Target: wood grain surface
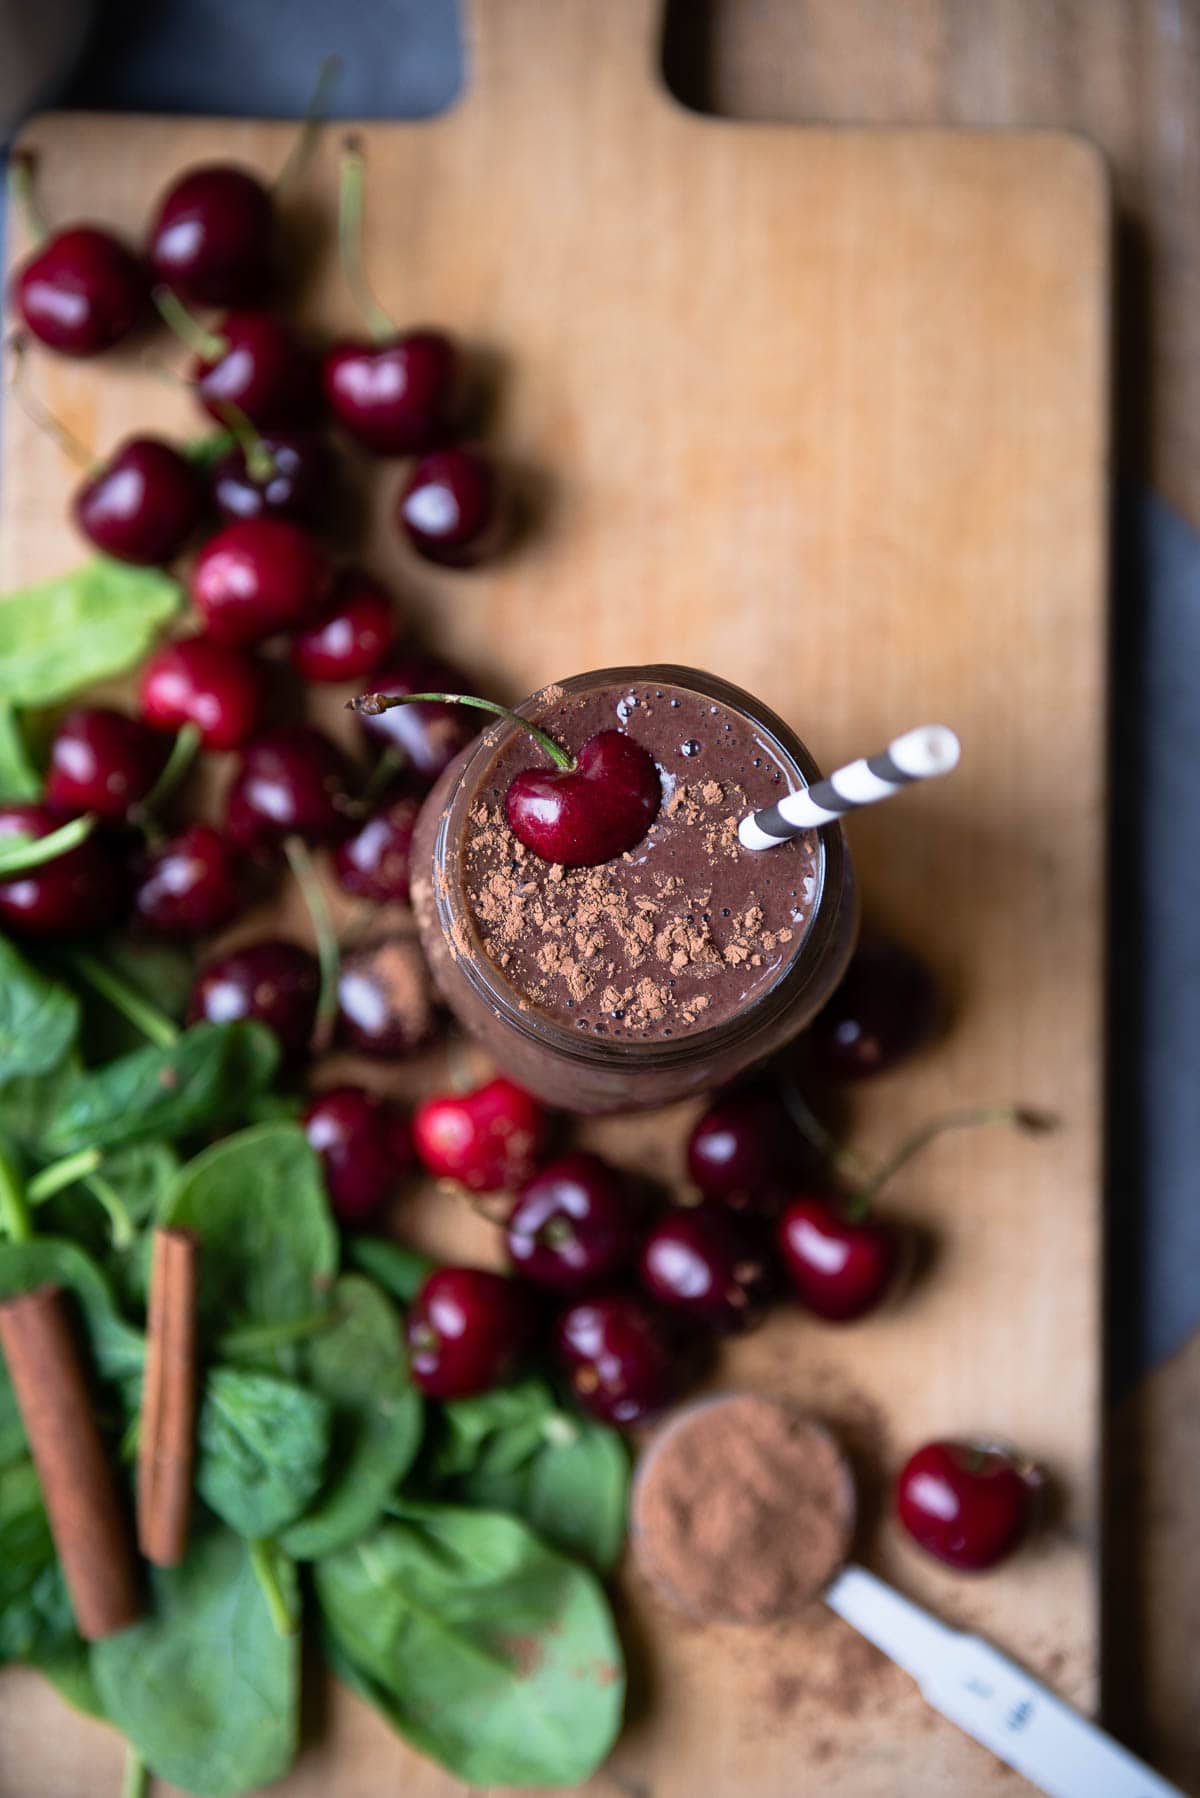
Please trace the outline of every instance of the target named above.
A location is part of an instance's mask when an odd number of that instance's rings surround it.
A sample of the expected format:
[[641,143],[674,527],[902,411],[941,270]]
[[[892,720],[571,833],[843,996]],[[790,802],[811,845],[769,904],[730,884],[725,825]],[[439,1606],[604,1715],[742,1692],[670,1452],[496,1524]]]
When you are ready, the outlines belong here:
[[[476,9],[472,88],[454,112],[428,125],[370,126],[369,258],[381,296],[402,318],[442,320],[485,353],[499,390],[492,435],[539,503],[533,530],[507,561],[469,576],[434,576],[402,554],[386,521],[396,471],[376,479],[364,534],[369,561],[394,582],[415,628],[514,695],[561,674],[623,660],[686,659],[742,682],[790,717],[826,764],[873,747],[916,718],[942,716],[964,736],[964,766],[953,782],[857,819],[851,831],[871,914],[927,953],[956,999],[956,1020],[942,1044],[856,1102],[856,1140],[877,1150],[913,1121],[963,1102],[1025,1097],[1061,1114],[1052,1139],[947,1139],[897,1182],[892,1202],[937,1242],[935,1266],[896,1312],[844,1333],[782,1315],[726,1357],[722,1379],[797,1395],[843,1430],[864,1479],[863,1558],[951,1618],[984,1630],[1079,1704],[1095,1699],[1098,1642],[1097,1529],[1105,470],[1107,450],[1108,192],[1100,159],[1082,142],[1046,134],[755,128],[698,119],[673,106],[653,81],[656,10],[649,0],[594,6],[494,0]],[[925,1710],[911,1685],[831,1618],[770,1632],[689,1631],[666,1617],[630,1575],[621,1601],[637,1677],[629,1731],[594,1791],[675,1796],[850,1791],[860,1798],[1017,1790],[1018,1780]],[[879,1516],[882,1478],[925,1435],[984,1429],[1016,1440],[1052,1468],[1058,1504],[1036,1548],[987,1581],[963,1583],[921,1562]],[[290,135],[286,126],[60,116],[31,125],[52,214],[103,214],[135,230],[171,170],[218,152],[277,168]],[[37,1680],[16,1673],[0,1681],[0,1795],[59,1798],[115,1783],[119,1749],[107,1732],[73,1719]],[[190,404],[148,364],[180,360],[158,342],[93,368],[35,359],[38,394],[99,450],[138,422],[190,431]],[[12,405],[6,409],[0,573],[5,586],[67,565],[78,552],[61,515],[73,472]],[[407,1753],[369,1712],[339,1692],[285,1791],[362,1798],[394,1779],[419,1798],[460,1788]],[[304,183],[302,318],[322,330],[351,322],[330,249],[338,134],[330,132]],[[589,1126],[612,1157],[678,1182],[683,1116]],[[425,1239],[481,1248],[481,1229],[431,1196],[405,1222]]]

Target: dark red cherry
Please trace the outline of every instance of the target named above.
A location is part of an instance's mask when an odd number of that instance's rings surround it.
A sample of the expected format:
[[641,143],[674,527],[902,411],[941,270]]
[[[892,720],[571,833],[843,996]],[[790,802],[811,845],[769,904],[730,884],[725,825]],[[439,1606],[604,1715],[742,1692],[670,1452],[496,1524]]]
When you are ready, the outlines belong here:
[[190,374],[204,408],[222,425],[228,421],[223,408],[232,404],[261,431],[302,429],[319,423],[320,395],[315,359],[289,324],[276,315],[260,312],[229,312],[213,329],[214,353],[195,360]]
[[395,617],[392,600],[385,588],[359,569],[344,569],[336,576],[331,593],[320,615],[292,639],[292,662],[300,676],[315,683],[337,682],[356,679],[372,672],[381,663],[391,647],[395,632]]
[[309,1104],[302,1121],[310,1144],[320,1157],[332,1209],[343,1225],[359,1226],[374,1218],[409,1168],[412,1160],[398,1162],[395,1153],[396,1116],[391,1105],[360,1087],[344,1085],[321,1092]]
[[411,1125],[416,1152],[427,1171],[435,1177],[457,1181],[476,1194],[517,1190],[532,1176],[545,1144],[549,1127],[547,1115],[538,1101],[508,1079],[498,1077],[469,1092],[435,1094],[418,1104]]
[[106,351],[126,336],[145,314],[150,293],[145,269],[129,249],[108,231],[83,224],[57,231],[17,270],[12,283],[12,303],[23,323],[45,346],[64,354],[85,357]]
[[445,1400],[465,1397],[494,1387],[511,1377],[527,1349],[531,1333],[529,1298],[514,1282],[494,1273],[468,1267],[450,1266],[436,1269],[426,1279],[410,1307],[407,1324],[410,1367],[414,1381],[428,1396]]
[[918,1449],[903,1466],[896,1483],[896,1514],[910,1536],[929,1553],[955,1569],[981,1572],[999,1564],[1019,1546],[1031,1526],[1041,1479],[1032,1465],[1019,1463],[1010,1453],[993,1446],[954,1441],[933,1441]]
[[239,908],[240,895],[233,857],[222,835],[208,825],[196,823],[147,850],[137,870],[134,898],[136,916],[144,927],[168,939],[186,940],[218,931],[233,920]]
[[52,741],[45,790],[47,802],[65,813],[89,811],[106,820],[120,820],[152,790],[165,764],[168,750],[163,738],[142,722],[110,707],[78,707],[65,716]]
[[519,840],[545,860],[568,866],[590,866],[603,863],[635,847],[644,837],[659,809],[662,789],[655,764],[649,753],[622,731],[608,729],[589,738],[581,748],[574,769],[530,768],[516,775],[508,789],[504,806],[509,825]]
[[632,1261],[637,1245],[636,1210],[623,1175],[596,1155],[575,1151],[544,1166],[523,1187],[506,1224],[506,1243],[513,1268],[535,1284],[566,1294],[580,1293],[613,1277]]
[[577,1401],[587,1410],[608,1423],[629,1424],[668,1406],[681,1394],[691,1370],[688,1357],[681,1353],[677,1335],[647,1302],[633,1294],[615,1293],[581,1300],[560,1315],[555,1343]]
[[413,330],[382,341],[343,338],[327,350],[323,362],[323,384],[327,404],[342,425],[364,447],[378,456],[409,456],[429,450],[444,439],[452,424],[459,388],[458,354],[449,338],[436,330]]
[[299,526],[281,519],[263,518],[230,523],[204,544],[193,565],[190,578],[190,595],[213,640],[233,647],[254,644],[281,631],[296,628],[318,612],[326,600],[333,573],[328,555],[317,539]]
[[938,1020],[939,996],[932,974],[921,960],[895,943],[877,940],[860,943],[842,982],[810,1028],[807,1039],[813,1066],[831,1080],[860,1079],[887,1070],[929,1038]]
[[836,1200],[822,1195],[800,1195],[789,1202],[778,1225],[778,1239],[784,1265],[795,1292],[809,1311],[831,1322],[853,1321],[878,1307],[890,1293],[906,1266],[908,1242],[904,1232],[887,1220],[872,1215],[856,1221],[848,1218]]
[[139,684],[139,703],[143,718],[156,729],[176,731],[189,722],[197,727],[205,747],[216,750],[235,749],[245,742],[257,727],[262,705],[263,685],[261,668],[248,655],[217,643],[209,636],[197,636],[163,644],[144,665]]
[[502,547],[507,528],[506,508],[497,471],[485,452],[465,445],[432,451],[418,462],[401,490],[397,503],[397,521],[411,544],[423,557],[446,566],[467,567],[486,559]]
[[218,511],[230,521],[271,516],[312,527],[321,523],[326,513],[333,476],[333,460],[325,440],[313,431],[264,432],[259,439],[262,451],[261,464],[237,445],[215,463],[209,474],[210,491]]
[[87,478],[74,495],[71,512],[80,531],[106,555],[138,565],[163,565],[174,559],[198,525],[203,513],[203,490],[194,468],[171,444],[154,436],[127,438],[101,468]]
[[[366,736],[379,747],[397,752],[408,772],[425,785],[431,785],[479,731],[481,714],[473,709],[436,702],[419,702],[395,707],[377,715],[358,714]],[[470,692],[470,686],[460,671],[447,663],[420,655],[391,660],[386,668],[372,675],[371,690],[396,695],[424,692]]]
[[286,1057],[294,1060],[307,1052],[314,1030],[321,972],[315,956],[294,942],[266,938],[212,960],[200,970],[192,992],[188,1022],[208,1021],[218,1023],[246,1020],[259,1022],[275,1034]]
[[779,1096],[768,1086],[753,1085],[718,1094],[693,1128],[686,1149],[688,1176],[705,1198],[718,1202],[735,1211],[777,1216],[784,1188],[792,1188],[813,1169],[814,1153],[791,1120]]
[[[104,933],[117,919],[126,896],[117,857],[111,845],[95,835],[49,861],[0,882],[0,927],[18,936],[51,940]],[[16,837],[43,838],[62,826],[65,817],[42,804],[15,804],[0,805],[0,845]]]
[[238,850],[256,852],[276,846],[292,834],[312,843],[336,837],[347,828],[352,774],[348,761],[334,742],[314,726],[296,724],[277,728],[252,740],[243,750],[226,797],[226,826],[230,840]]
[[435,1020],[432,990],[426,963],[414,939],[400,935],[385,937],[342,955],[338,987],[338,1033],[343,1045],[356,1052],[383,1060],[402,1060],[424,1045],[433,1033]]
[[238,306],[260,304],[271,282],[275,214],[271,193],[251,171],[227,163],[193,166],[174,182],[162,198],[147,242],[147,255],[157,280],[173,289],[191,303],[203,306]]
[[391,800],[369,816],[351,835],[337,845],[333,858],[333,869],[338,883],[345,892],[376,904],[407,904],[410,896],[410,855],[412,838],[421,803],[414,798],[402,795]]
[[738,1220],[713,1209],[671,1211],[654,1226],[643,1244],[639,1266],[641,1281],[653,1299],[720,1333],[749,1330],[762,1321],[771,1292],[771,1277],[759,1245]]

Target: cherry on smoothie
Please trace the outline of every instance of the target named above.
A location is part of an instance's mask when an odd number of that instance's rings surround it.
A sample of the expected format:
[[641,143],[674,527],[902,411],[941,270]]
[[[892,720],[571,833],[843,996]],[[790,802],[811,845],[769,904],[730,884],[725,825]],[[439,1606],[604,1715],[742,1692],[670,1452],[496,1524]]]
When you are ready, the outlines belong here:
[[139,706],[145,722],[160,730],[177,731],[187,723],[195,726],[205,747],[215,750],[232,750],[244,744],[258,727],[263,697],[262,669],[250,656],[201,635],[163,644],[144,664],[139,683]]
[[[101,934],[116,922],[126,898],[125,885],[115,851],[110,844],[93,835],[53,859],[0,882],[0,926],[21,937],[52,940]],[[13,803],[0,806],[0,844],[15,837],[43,838],[63,826],[64,815],[37,803]]]
[[856,1080],[884,1072],[918,1048],[932,1033],[938,1021],[939,993],[929,968],[918,958],[894,942],[879,940],[861,942],[839,987],[811,1025],[806,1037],[811,1061],[816,1070],[831,1080]]
[[302,1118],[308,1141],[320,1157],[332,1210],[341,1223],[355,1228],[376,1216],[407,1168],[404,1162],[397,1166],[392,1106],[359,1086],[343,1085],[320,1092],[311,1100]]
[[260,735],[243,748],[226,797],[226,828],[230,840],[240,851],[257,852],[277,846],[290,835],[312,843],[337,837],[347,828],[352,772],[346,757],[331,739],[314,726],[294,723]]
[[612,1293],[580,1300],[559,1316],[555,1345],[575,1397],[582,1407],[607,1423],[629,1424],[671,1405],[684,1389],[690,1369],[687,1357],[681,1355],[677,1335],[658,1312],[636,1294]]
[[549,1121],[543,1107],[519,1086],[500,1076],[464,1094],[433,1094],[417,1107],[412,1122],[414,1143],[421,1162],[432,1176],[456,1181],[475,1194],[518,1190],[533,1175],[548,1136]]
[[586,740],[572,767],[530,768],[515,775],[504,800],[507,822],[518,839],[546,861],[572,867],[599,865],[635,847],[645,836],[661,805],[661,783],[653,759],[633,738],[618,730],[604,730]]
[[148,848],[135,868],[134,907],[139,924],[155,934],[170,939],[185,941],[220,930],[237,915],[241,898],[234,859],[226,840],[210,826],[195,822],[178,833]]
[[333,573],[328,555],[317,539],[299,526],[284,520],[264,517],[227,524],[203,545],[193,565],[189,582],[191,598],[214,642],[241,648],[305,623],[320,610],[327,596]]
[[721,1334],[750,1330],[764,1319],[771,1292],[771,1275],[758,1243],[735,1218],[713,1210],[695,1209],[670,1212],[653,1227],[643,1244],[639,1265],[641,1283],[656,1301]]
[[229,406],[234,407],[261,431],[290,431],[315,426],[320,420],[320,395],[315,359],[288,322],[271,313],[236,312],[227,314],[215,328],[196,340],[202,347],[189,373],[201,404],[218,423],[227,423]]
[[530,1338],[529,1300],[516,1283],[497,1274],[470,1267],[450,1266],[434,1270],[424,1281],[409,1310],[406,1331],[412,1377],[419,1388],[429,1396],[447,1401],[487,1390],[511,1378],[525,1352]]
[[453,343],[440,331],[426,329],[392,333],[380,340],[344,337],[332,345],[323,359],[323,385],[327,405],[344,429],[372,454],[383,457],[400,457],[423,453],[443,441],[452,426],[459,390],[459,359]]
[[506,1247],[514,1269],[536,1285],[568,1295],[584,1291],[614,1277],[632,1262],[637,1246],[637,1213],[625,1178],[617,1169],[591,1153],[573,1152],[548,1163],[524,1184],[505,1226]]
[[168,751],[163,738],[144,723],[113,708],[98,706],[77,707],[64,717],[52,741],[45,788],[46,802],[65,813],[89,811],[109,821],[122,820],[153,788],[164,767]]
[[198,972],[189,1004],[189,1022],[225,1023],[244,1020],[258,1022],[274,1032],[285,1057],[292,1061],[306,1054],[314,1030],[320,986],[320,970],[316,957],[296,943],[280,939],[264,939],[211,960]]
[[125,245],[107,230],[81,223],[52,233],[17,270],[12,280],[11,304],[22,322],[41,343],[62,354],[84,358],[99,354],[118,344],[141,320],[148,309],[149,285],[144,267]]
[[433,995],[427,965],[414,939],[394,934],[342,954],[337,991],[337,1033],[344,1047],[378,1060],[404,1060],[430,1040],[435,1026]]
[[812,1167],[815,1155],[791,1119],[779,1095],[767,1085],[752,1085],[718,1094],[694,1126],[687,1142],[686,1161],[688,1176],[704,1197],[738,1211],[777,1216],[783,1190]]
[[312,528],[323,521],[333,476],[332,454],[323,438],[314,431],[262,432],[253,449],[237,444],[214,464],[209,474],[209,488],[217,510],[229,521],[267,517],[280,518]]
[[[479,717],[467,708],[436,702],[415,702],[372,714],[359,712],[361,728],[375,747],[396,752],[407,772],[424,785],[431,785],[478,733]],[[372,675],[372,690],[387,695],[407,695],[425,692],[461,692],[470,684],[454,666],[431,657],[414,655],[392,659],[385,668]]]
[[890,1220],[873,1216],[851,1218],[837,1198],[820,1194],[804,1194],[791,1199],[778,1224],[778,1243],[783,1264],[793,1289],[806,1308],[830,1322],[852,1322],[876,1309],[890,1294],[907,1265],[909,1243],[906,1234]]
[[985,1571],[1009,1557],[1026,1537],[1032,1521],[1041,1480],[1036,1469],[993,1445],[941,1440],[925,1444],[908,1459],[897,1478],[895,1500],[898,1519],[912,1538],[922,1549],[951,1567],[966,1571]]
[[508,529],[507,507],[497,471],[487,453],[476,447],[461,445],[432,451],[416,463],[397,497],[396,522],[414,549],[428,560],[447,566],[463,568],[473,566],[494,554],[502,547]]
[[161,199],[147,239],[147,256],[156,278],[194,304],[213,307],[254,305],[264,298],[271,281],[275,211],[270,191],[251,171],[231,164],[208,164],[191,167],[170,186]]
[[347,894],[378,904],[408,904],[410,895],[410,859],[412,839],[420,807],[420,802],[411,796],[400,795],[381,805],[353,833],[337,844],[333,856],[333,871],[339,885]]
[[72,513],[80,532],[108,557],[139,565],[164,565],[175,558],[200,522],[204,511],[203,490],[194,468],[172,444],[154,436],[135,436],[122,443],[98,470],[89,475],[73,496]]
[[291,654],[294,667],[304,679],[317,683],[332,683],[364,677],[378,667],[390,650],[395,634],[395,615],[392,599],[385,588],[362,570],[352,568],[339,571],[321,614],[293,637]]

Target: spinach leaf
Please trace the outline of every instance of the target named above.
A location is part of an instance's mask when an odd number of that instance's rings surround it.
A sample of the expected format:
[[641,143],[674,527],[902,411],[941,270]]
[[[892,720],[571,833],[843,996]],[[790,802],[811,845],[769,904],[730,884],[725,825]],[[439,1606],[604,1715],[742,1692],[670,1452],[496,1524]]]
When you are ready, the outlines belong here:
[[68,1085],[45,1130],[41,1145],[46,1155],[64,1155],[81,1148],[104,1147],[147,1138],[169,1138],[231,1122],[243,1115],[247,1104],[270,1084],[278,1064],[278,1045],[272,1035],[257,1023],[204,1023],[193,1025],[166,1049],[151,1044],[78,1076]]
[[63,575],[7,595],[0,609],[0,695],[18,705],[45,706],[66,698],[91,683],[121,672],[139,661],[163,625],[179,611],[184,596],[178,583],[159,570],[141,568],[97,557]]
[[[195,957],[175,945],[135,940],[120,936],[107,938],[96,952],[115,977],[165,1017],[181,1025],[186,1014],[195,972]],[[86,1061],[94,1066],[144,1046],[146,1035],[112,1003],[85,987],[81,994],[84,1011],[83,1041]]]
[[555,1397],[545,1381],[532,1376],[468,1398],[450,1401],[441,1407],[439,1429],[423,1473],[432,1484],[482,1468],[489,1472],[504,1474],[524,1464],[544,1441],[543,1425],[555,1411]]
[[330,1401],[335,1411],[328,1480],[313,1506],[279,1537],[281,1547],[296,1559],[313,1559],[345,1546],[378,1524],[387,1501],[411,1465],[419,1447],[423,1421],[423,1400],[411,1384],[398,1320],[387,1298],[365,1278],[351,1275],[338,1279],[331,1303],[339,1321],[302,1345],[301,1370],[308,1384]]
[[348,1259],[362,1272],[369,1276],[403,1306],[409,1305],[427,1276],[436,1264],[431,1258],[394,1240],[355,1234],[347,1240]]
[[324,1399],[295,1384],[248,1369],[216,1365],[207,1375],[198,1423],[197,1489],[210,1508],[237,1534],[251,1540],[272,1536],[301,1514],[321,1483],[330,1443],[331,1409]]
[[90,1253],[109,1280],[122,1307],[134,1311],[144,1308],[148,1293],[151,1241],[147,1226],[157,1216],[181,1164],[174,1150],[163,1141],[126,1144],[105,1154],[95,1175],[65,1188],[36,1208],[37,1229],[69,1238]]
[[201,1322],[211,1334],[243,1324],[280,1322],[310,1312],[319,1293],[329,1284],[337,1268],[338,1238],[329,1210],[320,1164],[299,1124],[266,1123],[243,1130],[203,1152],[180,1171],[161,1218],[164,1223],[197,1229],[202,1239],[199,1300]]
[[60,1065],[42,1075],[20,1077],[0,1085],[0,1128],[6,1136],[26,1150],[36,1150],[46,1135],[52,1119],[64,1101],[68,1091],[80,1077],[81,1069],[77,1054],[72,1050]]
[[6,1085],[17,1077],[43,1075],[60,1065],[77,1037],[81,1009],[74,995],[65,987],[36,970],[6,939],[0,937],[0,1085]]
[[315,1584],[335,1663],[414,1745],[471,1785],[572,1784],[586,1779],[605,1758],[620,1728],[625,1682],[621,1650],[606,1599],[595,1577],[545,1546],[522,1524],[504,1515],[415,1503],[372,1536],[315,1565]]
[[104,1721],[109,1720],[93,1678],[87,1644],[78,1636],[75,1641],[60,1650],[32,1657],[29,1663],[47,1678],[63,1698],[77,1710],[86,1715]]
[[[91,1646],[92,1671],[104,1709],[156,1775],[205,1798],[229,1798],[254,1791],[280,1777],[290,1765],[298,1745],[299,1637],[278,1634],[251,1565],[249,1550],[233,1533],[213,1528],[194,1536],[184,1563],[175,1570],[151,1570],[151,1611],[139,1624]],[[297,1580],[288,1563],[276,1569],[294,1606]]]
[[40,1662],[42,1658],[65,1655],[78,1640],[68,1594],[58,1563],[36,1471],[31,1460],[22,1459],[0,1470],[0,1662]]
[[543,1421],[540,1442],[533,1455],[509,1471],[481,1465],[449,1483],[444,1496],[456,1502],[517,1515],[554,1547],[587,1563],[602,1575],[613,1571],[622,1551],[627,1530],[630,1465],[628,1450],[618,1432],[594,1420],[556,1411]]
[[41,795],[42,779],[31,758],[16,709],[9,699],[0,698],[0,802],[4,803],[36,800]]

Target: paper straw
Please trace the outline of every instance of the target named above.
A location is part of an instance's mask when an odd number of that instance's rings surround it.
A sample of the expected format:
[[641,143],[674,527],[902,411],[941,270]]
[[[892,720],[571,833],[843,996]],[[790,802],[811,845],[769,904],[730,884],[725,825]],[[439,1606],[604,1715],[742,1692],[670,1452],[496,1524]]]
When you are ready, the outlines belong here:
[[805,831],[833,822],[854,809],[885,799],[910,783],[950,773],[958,763],[961,744],[953,731],[942,725],[925,725],[896,738],[883,752],[854,762],[810,786],[785,796],[777,803],[744,818],[738,827],[741,844],[752,850],[768,849]]

